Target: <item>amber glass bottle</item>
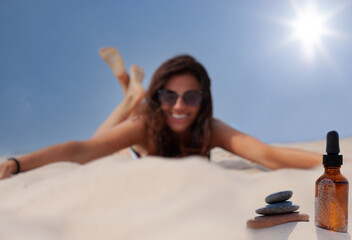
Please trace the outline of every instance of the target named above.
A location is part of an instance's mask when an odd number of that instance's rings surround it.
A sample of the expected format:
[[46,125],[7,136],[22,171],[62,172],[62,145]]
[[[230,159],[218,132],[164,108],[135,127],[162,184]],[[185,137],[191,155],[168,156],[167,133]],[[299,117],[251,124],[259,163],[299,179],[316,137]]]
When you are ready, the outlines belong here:
[[325,170],[323,175],[317,179],[315,187],[315,225],[318,227],[337,232],[347,232],[348,220],[348,188],[349,190],[348,180],[341,174],[340,170],[342,163],[342,155],[338,155],[340,151],[339,146],[338,132],[332,131],[327,134],[327,155],[323,155],[323,163]]

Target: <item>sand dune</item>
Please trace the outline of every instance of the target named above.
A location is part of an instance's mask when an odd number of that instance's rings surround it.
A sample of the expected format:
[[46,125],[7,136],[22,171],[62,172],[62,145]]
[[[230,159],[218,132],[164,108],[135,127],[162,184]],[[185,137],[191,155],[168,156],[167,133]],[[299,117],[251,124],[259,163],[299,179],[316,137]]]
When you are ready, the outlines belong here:
[[[351,235],[331,232],[315,228],[314,223],[314,181],[323,173],[323,166],[308,170],[286,169],[270,171],[217,148],[212,153],[213,162],[209,162],[199,157],[193,157],[180,160],[170,160],[154,157],[148,157],[139,161],[116,155],[103,158],[85,165],[63,162],[53,164],[0,181],[0,239],[69,239],[178,239],[323,239],[349,239]],[[263,229],[255,230],[246,227],[246,221],[256,215],[255,210],[265,205],[264,199],[266,195],[281,190],[293,190],[292,201],[300,206],[300,212],[310,215],[310,222],[289,223]],[[341,170],[348,179],[352,180],[352,138],[341,140],[341,150],[345,160]],[[325,140],[316,142],[289,144],[284,145],[315,151],[323,154],[325,149]]]

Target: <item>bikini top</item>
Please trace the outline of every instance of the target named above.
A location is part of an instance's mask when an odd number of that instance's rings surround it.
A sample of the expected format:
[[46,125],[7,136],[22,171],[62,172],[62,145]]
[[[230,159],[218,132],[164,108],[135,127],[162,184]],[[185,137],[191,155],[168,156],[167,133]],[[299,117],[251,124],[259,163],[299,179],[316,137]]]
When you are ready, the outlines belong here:
[[[131,145],[130,148],[130,153],[133,159],[140,159],[141,157],[141,156]],[[208,160],[210,161],[210,151],[207,155]]]

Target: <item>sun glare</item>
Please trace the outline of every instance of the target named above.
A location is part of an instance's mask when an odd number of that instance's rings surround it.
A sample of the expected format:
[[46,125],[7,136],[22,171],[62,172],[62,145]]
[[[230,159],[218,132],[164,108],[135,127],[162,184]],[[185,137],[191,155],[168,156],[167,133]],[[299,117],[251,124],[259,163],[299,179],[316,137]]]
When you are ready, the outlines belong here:
[[317,40],[322,34],[323,26],[323,22],[321,17],[315,13],[306,13],[299,16],[299,17],[295,23],[295,29],[297,37],[305,41],[309,42],[313,42]]
[[319,1],[305,1],[306,5],[302,5],[298,4],[296,0],[290,0],[296,15],[294,19],[282,19],[281,23],[290,26],[292,29],[292,33],[287,40],[287,42],[295,41],[299,41],[301,44],[303,52],[307,59],[314,59],[317,53],[320,53],[325,60],[330,61],[327,51],[323,43],[323,38],[327,36],[334,36],[336,37],[340,35],[339,33],[326,26],[329,20],[346,7],[346,4],[341,4],[329,9],[329,11],[321,11],[318,6]]
[[321,40],[324,35],[327,31],[325,25],[324,25],[326,20],[323,15],[319,13],[315,5],[308,5],[304,9],[297,6],[296,11],[297,16],[296,20],[292,21],[292,26],[294,31],[293,38],[300,40],[304,51],[306,55],[310,58],[314,56],[315,51],[321,44]]

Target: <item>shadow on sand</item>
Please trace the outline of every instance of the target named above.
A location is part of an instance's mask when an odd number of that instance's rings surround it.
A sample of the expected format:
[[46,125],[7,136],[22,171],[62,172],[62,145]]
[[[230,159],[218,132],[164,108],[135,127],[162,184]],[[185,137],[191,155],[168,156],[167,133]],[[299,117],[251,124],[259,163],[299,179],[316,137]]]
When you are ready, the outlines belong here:
[[351,238],[349,234],[350,233],[342,233],[330,231],[320,228],[316,227],[316,231],[317,237],[318,240],[350,240]]
[[288,240],[290,235],[296,226],[298,222],[293,222],[289,223],[281,224],[279,226],[275,226],[266,228],[258,229],[252,229],[247,227],[247,231],[246,238],[248,240],[259,240],[257,239],[264,240],[274,240],[272,239]]

